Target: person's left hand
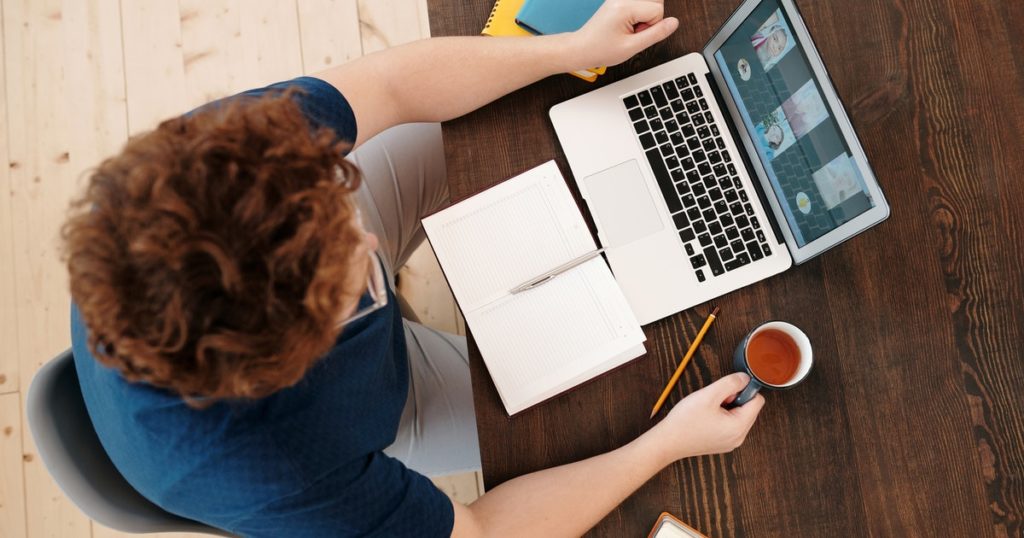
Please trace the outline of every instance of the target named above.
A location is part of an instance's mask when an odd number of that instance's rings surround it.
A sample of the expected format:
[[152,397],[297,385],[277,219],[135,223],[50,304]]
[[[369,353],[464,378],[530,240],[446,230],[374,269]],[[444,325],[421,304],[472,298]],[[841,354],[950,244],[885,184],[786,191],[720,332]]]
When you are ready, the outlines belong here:
[[680,22],[674,17],[664,18],[664,0],[607,0],[581,30],[570,34],[574,44],[571,48],[578,69],[618,65],[641,51],[666,38],[678,28]]

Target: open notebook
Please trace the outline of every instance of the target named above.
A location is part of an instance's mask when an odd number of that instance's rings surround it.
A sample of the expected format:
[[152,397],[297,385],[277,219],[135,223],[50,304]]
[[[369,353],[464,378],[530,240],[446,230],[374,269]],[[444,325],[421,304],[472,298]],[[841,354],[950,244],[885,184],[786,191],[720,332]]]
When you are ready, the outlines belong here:
[[596,249],[596,245],[555,163],[551,161],[423,219],[425,231],[477,344],[508,413],[512,415],[552,397],[645,353],[643,332],[603,258],[598,256],[535,288],[513,295],[509,289],[579,256]]

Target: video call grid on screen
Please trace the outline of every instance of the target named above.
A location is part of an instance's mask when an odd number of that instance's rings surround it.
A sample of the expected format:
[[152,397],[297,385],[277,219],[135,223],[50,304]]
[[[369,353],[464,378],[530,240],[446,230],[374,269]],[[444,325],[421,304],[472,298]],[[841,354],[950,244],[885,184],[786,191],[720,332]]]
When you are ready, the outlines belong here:
[[756,140],[755,145],[798,245],[802,247],[874,207],[865,183],[815,78],[804,52],[795,39],[791,24],[777,0],[765,0],[752,11],[714,55],[749,131]]

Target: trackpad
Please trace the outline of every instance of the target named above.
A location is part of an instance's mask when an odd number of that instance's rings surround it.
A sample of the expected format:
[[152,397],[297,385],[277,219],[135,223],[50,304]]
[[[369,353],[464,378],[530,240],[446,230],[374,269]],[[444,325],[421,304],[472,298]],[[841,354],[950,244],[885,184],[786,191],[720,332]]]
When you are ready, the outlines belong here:
[[663,225],[636,160],[631,160],[583,179],[588,195],[588,203],[600,230],[606,241],[605,247],[618,247],[662,230]]

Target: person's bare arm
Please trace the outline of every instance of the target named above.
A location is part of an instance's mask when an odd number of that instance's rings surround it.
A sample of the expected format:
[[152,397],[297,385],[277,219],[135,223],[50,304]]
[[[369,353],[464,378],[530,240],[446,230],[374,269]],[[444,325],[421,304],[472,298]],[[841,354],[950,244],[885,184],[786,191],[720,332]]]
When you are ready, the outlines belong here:
[[672,462],[686,457],[731,451],[742,443],[764,404],[764,398],[759,395],[744,406],[731,410],[723,409],[722,404],[731,400],[746,384],[749,378],[744,374],[732,374],[690,395],[675,406],[666,418],[636,440],[616,450],[578,462],[525,475],[498,486],[467,507],[453,502],[455,509],[455,526],[452,537],[489,536],[579,536],[588,530],[651,477]]
[[675,18],[663,18],[662,0],[608,0],[583,29],[573,33],[527,38],[475,37],[447,37],[422,40],[371,54],[314,75],[336,86],[347,99],[355,114],[358,128],[356,146],[387,128],[403,123],[447,120],[463,115],[513,91],[550,75],[602,65],[615,65],[665,38],[679,26]]

